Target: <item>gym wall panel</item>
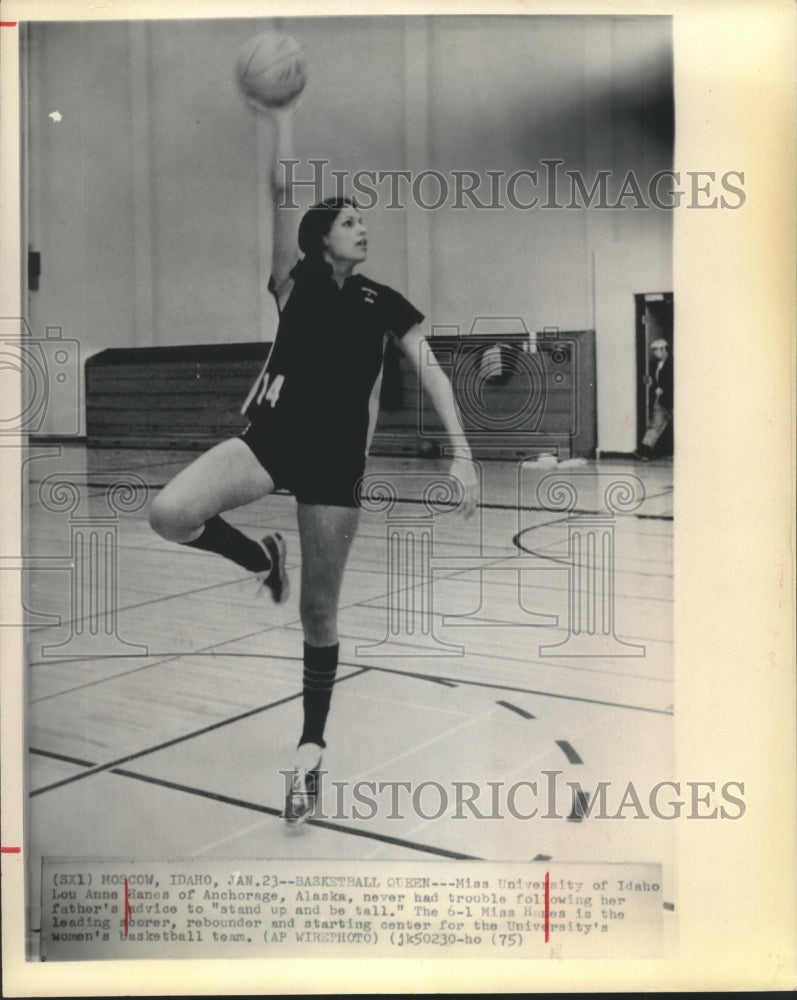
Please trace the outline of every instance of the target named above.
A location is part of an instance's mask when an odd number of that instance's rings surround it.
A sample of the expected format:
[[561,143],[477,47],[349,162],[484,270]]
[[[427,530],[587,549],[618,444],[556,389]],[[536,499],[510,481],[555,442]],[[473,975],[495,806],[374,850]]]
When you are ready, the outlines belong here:
[[251,31],[243,22],[165,21],[146,24],[149,76],[151,209],[153,222],[152,262],[155,324],[153,344],[185,344],[251,340],[258,330],[260,302],[258,287],[264,265],[259,254],[255,131],[251,114],[236,91],[232,69],[239,47]]
[[[29,320],[36,336],[44,338],[47,327],[60,327],[63,338],[77,341],[83,359],[101,344],[128,344],[134,341],[133,204],[131,181],[130,94],[128,31],[126,24],[83,25],[60,23],[31,25],[26,37],[30,103],[23,111],[23,127],[28,129],[30,157],[27,167],[27,180],[30,193],[28,247],[41,254],[40,290],[29,294]],[[57,434],[62,426],[74,423],[62,410],[60,396],[56,393],[46,411],[40,432]]]
[[[546,198],[544,158],[559,159],[576,170],[585,164],[584,86],[581,55],[588,23],[580,19],[479,17],[452,21],[434,18],[431,95],[431,165],[445,174],[465,170],[477,171],[484,180],[478,195],[483,202],[492,203],[487,171],[499,171],[498,208],[432,212],[434,266],[441,280],[435,282],[435,315],[438,322],[461,324],[467,330],[475,316],[522,315],[531,329],[554,324],[563,329],[590,326],[584,213],[559,210],[513,208],[511,203],[530,204],[536,195],[543,204]],[[522,172],[537,171],[537,183]]]

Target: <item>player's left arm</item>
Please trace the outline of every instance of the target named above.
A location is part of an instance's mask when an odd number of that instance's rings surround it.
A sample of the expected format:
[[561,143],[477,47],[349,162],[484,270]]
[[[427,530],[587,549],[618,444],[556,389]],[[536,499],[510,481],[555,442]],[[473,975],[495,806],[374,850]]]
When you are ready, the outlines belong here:
[[[380,370],[371,392],[368,406],[369,422],[366,447],[366,454],[369,454],[378,419],[379,414],[381,390],[383,379],[383,367]],[[384,355],[384,344],[383,346],[383,357]]]
[[437,411],[452,445],[453,457],[450,473],[462,483],[464,494],[462,509],[464,514],[469,517],[474,511],[478,496],[478,481],[472,459],[471,450],[462,424],[450,381],[438,363],[419,324],[409,329],[398,342],[418,374],[421,387],[426,393]]

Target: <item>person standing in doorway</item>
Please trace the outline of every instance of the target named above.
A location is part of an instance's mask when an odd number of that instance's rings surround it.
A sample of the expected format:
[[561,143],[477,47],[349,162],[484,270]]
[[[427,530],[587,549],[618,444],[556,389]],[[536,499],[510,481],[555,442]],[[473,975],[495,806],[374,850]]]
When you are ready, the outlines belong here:
[[673,376],[672,359],[669,352],[669,345],[666,339],[660,338],[653,341],[650,346],[653,359],[652,372],[645,377],[646,384],[653,389],[653,398],[648,426],[638,451],[633,454],[642,461],[648,461],[657,456],[655,450],[666,430],[672,427],[673,415]]

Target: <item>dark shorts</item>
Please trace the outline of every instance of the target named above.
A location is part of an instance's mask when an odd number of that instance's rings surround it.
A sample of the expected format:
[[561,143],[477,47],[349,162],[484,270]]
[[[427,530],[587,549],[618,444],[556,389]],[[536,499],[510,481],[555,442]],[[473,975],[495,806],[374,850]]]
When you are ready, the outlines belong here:
[[365,454],[315,440],[308,443],[254,422],[240,436],[272,479],[276,489],[288,489],[299,503],[358,508],[357,486],[365,471]]

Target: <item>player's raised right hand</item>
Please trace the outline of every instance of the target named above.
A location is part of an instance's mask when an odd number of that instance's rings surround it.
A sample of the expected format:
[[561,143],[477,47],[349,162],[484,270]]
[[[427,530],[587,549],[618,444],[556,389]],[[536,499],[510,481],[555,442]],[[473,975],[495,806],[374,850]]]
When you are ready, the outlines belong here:
[[301,101],[301,94],[288,103],[279,107],[270,106],[262,102],[255,97],[251,96],[246,97],[248,105],[254,110],[278,122],[282,118],[291,118],[296,112]]

